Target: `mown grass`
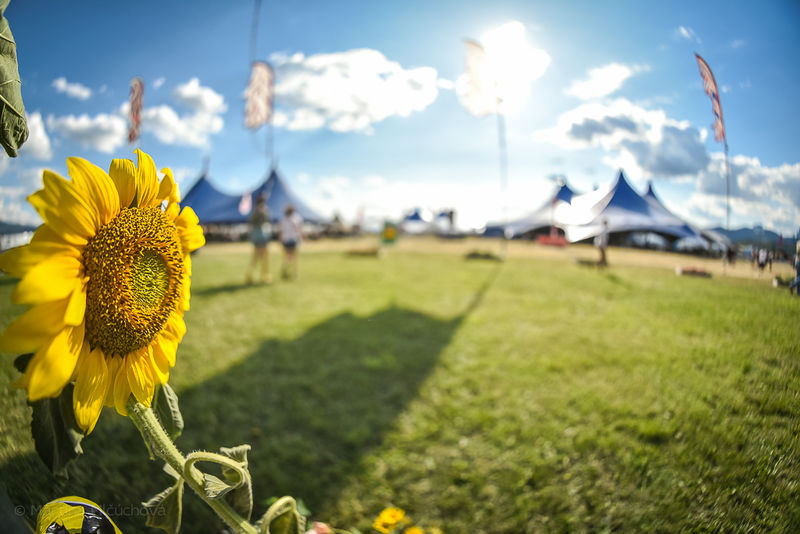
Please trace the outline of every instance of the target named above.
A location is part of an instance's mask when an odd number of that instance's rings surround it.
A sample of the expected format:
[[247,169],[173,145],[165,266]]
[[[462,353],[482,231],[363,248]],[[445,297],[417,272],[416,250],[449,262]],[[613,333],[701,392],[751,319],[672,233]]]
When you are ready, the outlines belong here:
[[[268,497],[289,494],[303,499],[316,518],[369,532],[372,519],[387,505],[401,506],[423,526],[438,526],[446,532],[526,533],[531,532],[797,532],[800,526],[800,458],[797,435],[800,419],[799,300],[755,280],[677,278],[669,271],[626,267],[598,271],[555,260],[512,259],[504,263],[468,261],[457,255],[391,253],[380,259],[319,252],[302,254],[300,279],[266,286],[242,286],[247,255],[199,253],[194,262],[192,309],[187,314],[188,331],[170,381],[179,393],[187,428],[177,443],[184,451],[250,443],[257,515]],[[148,456],[131,422],[106,409],[95,432],[84,441],[86,454],[71,466],[69,481],[52,479],[33,452],[24,395],[8,385],[17,376],[7,356],[1,368],[0,480],[15,503],[29,507],[72,493],[127,511],[115,517],[125,532],[144,531],[140,509],[129,508],[166,487],[170,480]],[[214,532],[222,528],[191,494],[185,496],[184,532]],[[4,328],[21,309],[2,303],[0,325]],[[7,303],[13,285],[1,280],[0,302]]]

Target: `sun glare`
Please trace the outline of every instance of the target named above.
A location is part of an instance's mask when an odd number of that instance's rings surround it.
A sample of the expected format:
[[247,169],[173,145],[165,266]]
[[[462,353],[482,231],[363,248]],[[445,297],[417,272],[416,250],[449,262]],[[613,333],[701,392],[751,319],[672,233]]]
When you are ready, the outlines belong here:
[[543,75],[550,63],[551,57],[543,50],[534,48],[526,39],[524,24],[517,21],[512,21],[490,31],[480,39],[486,54],[487,75],[493,77],[498,97],[501,99],[501,111],[506,114],[518,111],[524,106],[530,94],[532,82]]

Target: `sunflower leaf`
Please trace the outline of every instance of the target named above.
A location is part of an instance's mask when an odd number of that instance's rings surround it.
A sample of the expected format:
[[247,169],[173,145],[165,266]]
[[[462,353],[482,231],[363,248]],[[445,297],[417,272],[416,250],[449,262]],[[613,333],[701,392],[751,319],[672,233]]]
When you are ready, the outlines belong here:
[[284,497],[279,499],[273,504],[269,508],[260,521],[260,534],[302,534],[305,527],[305,518],[298,513],[294,499],[290,497]]
[[0,5],[0,143],[9,157],[16,157],[18,148],[25,142],[29,134],[21,91],[21,84],[17,62],[16,45],[7,20],[3,15],[8,4],[8,0],[4,0]]
[[33,415],[31,423],[31,429],[37,453],[54,474],[61,477],[68,478],[66,467],[69,462],[83,453],[80,443],[84,436],[79,430],[75,422],[72,403],[73,385],[69,383],[57,398],[48,398],[30,403],[33,409]]
[[162,529],[169,534],[177,534],[180,529],[182,513],[183,480],[179,478],[174,485],[151,498],[149,501],[142,503],[147,512],[146,526]]
[[232,486],[214,475],[203,473],[204,483],[204,491],[206,496],[211,499],[217,499],[226,494],[234,488]]
[[179,407],[177,394],[174,391],[168,384],[164,384],[156,388],[154,400],[154,410],[159,420],[169,436],[173,439],[177,438],[182,433],[184,426],[184,421],[181,413]]
[[[244,473],[240,474],[237,470],[232,469],[223,465],[222,472],[225,477],[229,482],[234,483],[239,482],[230,492],[225,495],[225,500],[238,512],[244,517],[249,520],[252,514],[253,502],[252,480],[248,469],[247,454],[251,447],[247,444],[231,448],[221,447],[220,452],[224,455],[241,464]],[[240,476],[244,479],[239,480]]]

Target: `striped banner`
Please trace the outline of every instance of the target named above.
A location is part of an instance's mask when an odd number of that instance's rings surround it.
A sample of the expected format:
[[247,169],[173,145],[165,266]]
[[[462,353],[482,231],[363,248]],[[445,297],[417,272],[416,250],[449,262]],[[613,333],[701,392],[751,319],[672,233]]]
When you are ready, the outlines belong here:
[[143,99],[144,85],[143,80],[138,76],[131,80],[130,101],[128,140],[129,143],[133,143],[140,137],[141,116],[141,112],[143,104]]

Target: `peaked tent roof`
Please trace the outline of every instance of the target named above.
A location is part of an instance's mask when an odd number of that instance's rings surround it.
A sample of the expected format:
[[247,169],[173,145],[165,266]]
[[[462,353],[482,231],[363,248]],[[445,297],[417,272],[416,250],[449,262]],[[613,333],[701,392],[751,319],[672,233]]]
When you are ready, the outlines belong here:
[[600,189],[586,194],[573,197],[569,209],[557,214],[560,222],[564,223],[568,240],[574,242],[594,237],[602,231],[604,221],[608,222],[608,233],[643,231],[653,232],[674,240],[686,237],[694,237],[699,234],[688,224],[667,210],[653,194],[651,199],[643,197],[631,187],[621,169],[614,183],[607,189]]
[[[522,234],[538,228],[547,227],[553,225],[560,226],[557,221],[555,215],[559,205],[563,203],[569,204],[576,193],[564,182],[549,199],[536,210],[532,213],[524,217],[508,223],[507,228],[511,236]],[[487,229],[498,224],[494,223],[491,225],[487,225]],[[502,224],[498,226],[502,229]]]
[[275,222],[281,218],[287,205],[292,204],[305,221],[313,223],[320,223],[325,220],[292,193],[276,169],[272,169],[268,178],[254,190],[240,195],[232,195],[224,193],[215,188],[204,174],[200,178],[183,198],[182,205],[191,206],[202,224],[224,224],[247,223],[256,197],[262,194],[266,196],[270,218]]

